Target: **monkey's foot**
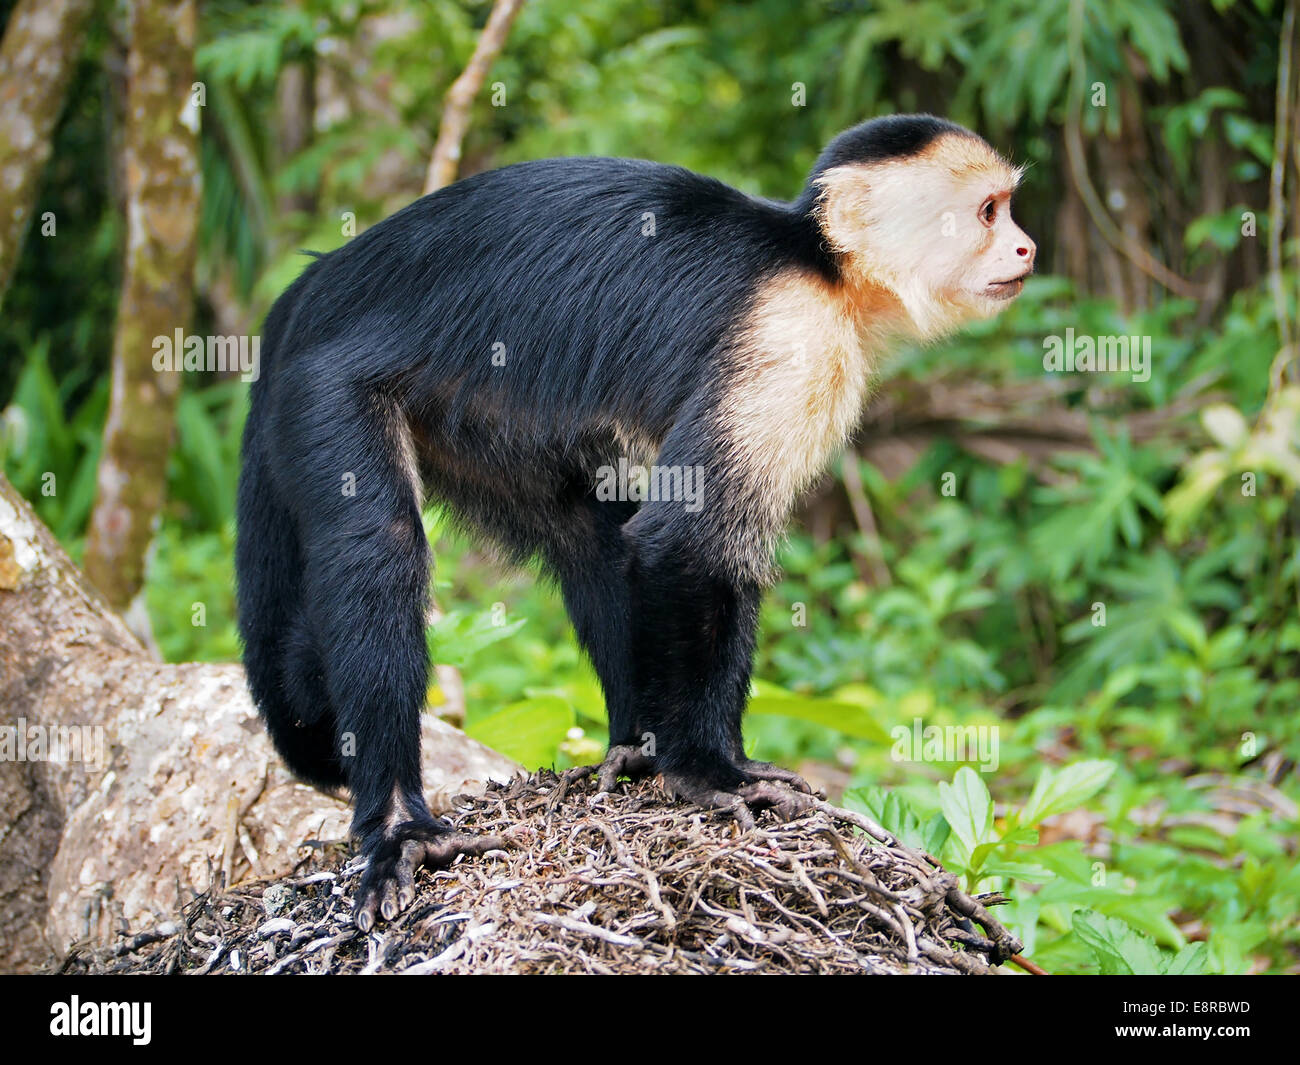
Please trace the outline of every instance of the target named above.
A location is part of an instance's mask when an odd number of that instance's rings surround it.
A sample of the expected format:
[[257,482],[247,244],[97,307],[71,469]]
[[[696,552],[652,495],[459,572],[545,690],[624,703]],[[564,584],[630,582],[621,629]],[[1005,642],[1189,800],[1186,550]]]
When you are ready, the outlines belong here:
[[788,785],[798,791],[811,795],[815,793],[813,788],[800,776],[791,770],[771,763],[745,759],[737,766],[743,774],[755,780],[777,781]]
[[746,779],[736,786],[718,786],[694,775],[672,772],[662,773],[663,785],[674,798],[691,802],[703,808],[725,812],[734,818],[743,831],[754,826],[753,810],[765,808],[773,809],[782,820],[792,820],[813,807],[815,802],[811,787],[795,773],[767,763],[746,760],[737,767]]
[[422,865],[438,868],[447,867],[459,855],[480,855],[488,851],[504,848],[505,844],[499,837],[457,832],[444,822],[430,818],[402,823],[390,830],[369,850],[367,866],[357,893],[353,916],[357,927],[364,933],[373,928],[377,915],[390,922],[413,901],[415,895],[414,872]]
[[598,794],[612,791],[619,777],[624,775],[636,779],[648,774],[652,767],[652,760],[642,752],[640,747],[633,745],[619,745],[610,747],[602,763],[572,768],[565,771],[564,777],[567,782],[583,779],[596,772],[598,780]]

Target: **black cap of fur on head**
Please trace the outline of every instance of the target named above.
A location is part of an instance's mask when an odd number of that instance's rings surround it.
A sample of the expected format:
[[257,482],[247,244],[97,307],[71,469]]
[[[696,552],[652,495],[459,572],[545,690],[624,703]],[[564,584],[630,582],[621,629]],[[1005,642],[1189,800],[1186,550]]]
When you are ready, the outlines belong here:
[[952,133],[974,136],[963,127],[931,114],[895,115],[868,120],[841,133],[823,150],[812,169],[797,205],[801,213],[810,213],[818,196],[817,178],[834,167],[852,163],[870,163],[913,156],[922,152],[941,134]]

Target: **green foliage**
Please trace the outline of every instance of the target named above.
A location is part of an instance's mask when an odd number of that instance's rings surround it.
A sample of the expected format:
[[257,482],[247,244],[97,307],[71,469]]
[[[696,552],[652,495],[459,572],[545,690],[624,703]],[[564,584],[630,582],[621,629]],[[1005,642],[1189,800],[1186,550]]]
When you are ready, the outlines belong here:
[[177,436],[169,471],[169,499],[176,510],[193,528],[218,529],[234,515],[239,466],[239,449],[246,412],[246,385],[235,381],[225,381],[201,390],[182,392],[177,407]]
[[1205,969],[1207,949],[1203,943],[1190,945],[1173,955],[1161,951],[1150,938],[1135,932],[1122,921],[1097,914],[1076,912],[1073,919],[1073,931],[1091,950],[1103,975],[1197,975]]
[[499,751],[528,765],[540,765],[552,763],[558,750],[575,724],[574,709],[562,696],[545,695],[512,703],[493,713],[468,724],[467,731],[472,737]]
[[[1037,502],[1053,512],[1036,527],[1029,544],[1054,580],[1062,581],[1083,569],[1094,571],[1099,559],[1141,546],[1143,514],[1159,518],[1161,511],[1160,495],[1147,479],[1157,471],[1158,457],[1148,453],[1135,453],[1123,433],[1113,439],[1101,431],[1095,433],[1099,453],[1061,454],[1055,457],[1055,466],[1075,475],[1062,483],[1044,485],[1037,493]],[[1139,467],[1143,459],[1148,469]]]
[[936,856],[942,851],[952,832],[949,821],[943,812],[937,812],[923,822],[897,792],[872,786],[848,790],[843,797],[846,807],[868,814],[880,825],[893,834],[904,844]]
[[48,341],[40,341],[30,348],[10,401],[0,420],[0,459],[11,482],[33,504],[39,516],[62,541],[72,541],[84,528],[93,504],[102,425],[107,410],[108,380],[100,379],[91,393],[78,404],[73,400],[80,384],[75,378],[58,383],[48,364]]
[[165,522],[148,558],[144,594],[158,648],[167,661],[234,661],[240,652],[236,628],[232,563],[234,544],[233,524],[214,532],[192,532],[176,521]]
[[527,622],[525,617],[506,624],[496,624],[489,613],[471,613],[463,611],[453,611],[428,628],[428,643],[430,653],[439,663],[463,669],[471,662],[474,655],[495,643],[513,636]]

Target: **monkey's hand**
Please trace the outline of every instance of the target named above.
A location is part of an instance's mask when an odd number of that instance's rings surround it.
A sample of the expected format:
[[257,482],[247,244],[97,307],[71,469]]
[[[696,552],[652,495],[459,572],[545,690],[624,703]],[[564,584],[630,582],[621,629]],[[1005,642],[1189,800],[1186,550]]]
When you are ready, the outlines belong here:
[[814,793],[810,785],[794,772],[769,763],[744,759],[735,768],[742,782],[721,784],[699,775],[669,771],[662,773],[665,788],[676,798],[694,803],[704,808],[724,811],[733,816],[743,831],[753,827],[753,810],[770,807],[784,820],[791,820],[813,807]]
[[579,766],[565,771],[564,777],[568,781],[580,780],[596,772],[598,779],[598,795],[613,791],[619,776],[627,776],[635,780],[652,772],[653,761],[636,745],[614,745],[609,748],[603,761],[598,765]]
[[442,820],[430,817],[404,822],[385,832],[365,849],[369,860],[355,900],[354,921],[361,932],[367,932],[374,926],[377,915],[391,921],[413,901],[415,894],[414,877],[416,869],[423,865],[438,868],[449,866],[459,854],[476,855],[506,847],[505,842],[498,837],[457,832]]

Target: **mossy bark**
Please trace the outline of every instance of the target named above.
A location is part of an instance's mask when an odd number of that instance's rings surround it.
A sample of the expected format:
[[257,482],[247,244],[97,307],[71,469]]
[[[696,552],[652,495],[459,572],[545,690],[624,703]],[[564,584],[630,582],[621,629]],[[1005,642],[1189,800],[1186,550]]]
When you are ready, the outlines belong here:
[[52,135],[63,106],[66,91],[83,44],[93,0],[20,0],[10,17],[0,49],[0,298],[10,282],[29,225],[41,178],[52,148]]
[[154,370],[155,338],[170,338],[190,326],[200,189],[198,154],[199,109],[194,92],[195,1],[134,0],[131,7],[126,126],[123,150],[127,208],[127,239],[123,284],[114,341],[111,395],[98,474],[97,495],[87,540],[84,563],[86,574],[117,610],[125,607],[142,586],[145,552],[164,499],[167,454],[172,439],[180,373]]

